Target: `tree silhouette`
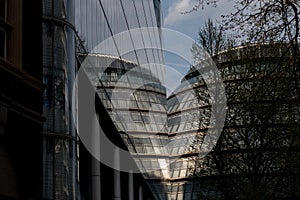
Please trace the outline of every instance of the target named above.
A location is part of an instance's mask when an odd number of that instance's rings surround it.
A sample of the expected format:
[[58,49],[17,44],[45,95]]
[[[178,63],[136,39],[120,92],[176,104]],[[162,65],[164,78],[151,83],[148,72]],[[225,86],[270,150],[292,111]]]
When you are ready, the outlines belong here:
[[[299,33],[298,10],[298,1],[285,1],[281,0],[267,1],[247,1],[237,1],[235,12],[223,17],[223,30],[229,30],[244,46],[229,49],[219,54],[219,47],[210,51],[221,73],[226,88],[227,104],[227,114],[224,128],[217,144],[213,151],[203,159],[195,158],[195,166],[190,168],[190,173],[194,182],[198,182],[197,189],[199,199],[300,199],[300,179],[299,175],[300,169],[299,153],[300,147],[299,125],[300,113],[299,106],[300,102],[299,93],[299,56],[298,37]],[[188,148],[194,152],[201,152],[200,145],[207,133],[198,127],[198,136]],[[199,102],[203,102],[205,98],[211,98],[204,92],[208,88],[203,84],[194,88]],[[210,40],[201,36],[208,27],[207,25],[199,33],[199,43],[205,50],[207,42],[200,39]]]
[[198,32],[198,36],[197,40],[192,46],[191,51],[193,55],[193,60],[198,61],[208,56],[204,55],[203,55],[202,51],[204,50],[211,56],[216,54],[223,50],[228,46],[226,44],[227,40],[225,34],[221,26],[217,26],[212,20],[213,19],[208,19],[205,23],[203,28]]
[[[217,54],[214,58],[222,75],[226,90],[227,102],[227,112],[225,125],[218,142],[213,151],[203,159],[195,158],[196,168],[191,171],[194,181],[199,181],[203,190],[210,188],[216,191],[214,195],[199,193],[199,198],[207,199],[211,198],[220,199],[272,199],[299,198],[300,179],[299,174],[299,150],[300,146],[299,125],[300,114],[299,107],[299,69],[295,67],[293,46],[286,43],[251,45],[233,49]],[[198,131],[199,136],[189,148],[200,152],[199,145],[206,132]],[[205,84],[193,89],[199,94],[197,98],[201,101],[205,98],[209,98],[204,92]]]

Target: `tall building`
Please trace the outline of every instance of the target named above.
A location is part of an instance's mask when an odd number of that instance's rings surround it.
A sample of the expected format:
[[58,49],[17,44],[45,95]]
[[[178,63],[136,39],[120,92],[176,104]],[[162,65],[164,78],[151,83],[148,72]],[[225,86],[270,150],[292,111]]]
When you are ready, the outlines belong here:
[[[92,83],[97,89],[97,93],[101,100],[99,103],[104,105],[112,121],[115,128],[125,143],[128,150],[132,153],[133,159],[141,170],[143,177],[151,188],[156,199],[167,199],[166,192],[161,180],[167,178],[168,172],[161,169],[161,165],[168,163],[168,153],[164,152],[162,147],[168,143],[168,134],[166,124],[166,92],[161,82],[164,73],[159,64],[163,64],[163,59],[160,28],[160,1],[105,1],[79,2],[81,6],[75,11],[79,17],[77,23],[79,35],[83,36],[86,51],[83,55],[89,53],[85,59],[80,59],[81,67],[86,67],[91,80],[96,80]],[[97,173],[99,177],[98,183],[99,188],[103,189],[103,172],[95,170],[91,173]],[[123,190],[121,188],[121,193],[116,195],[122,195]],[[119,188],[115,184],[113,188]],[[98,164],[93,161],[95,166]],[[136,174],[133,176],[140,176]]]
[[62,1],[58,0],[54,1],[44,0],[42,6],[43,18],[42,25],[43,47],[42,51],[43,65],[43,83],[47,86],[44,92],[43,99],[43,114],[47,119],[43,125],[43,199],[76,199],[79,195],[79,181],[77,173],[78,169],[77,145],[77,141],[75,128],[71,113],[71,105],[72,87],[75,77],[76,70],[75,55],[75,39],[76,29],[74,25],[75,1]]

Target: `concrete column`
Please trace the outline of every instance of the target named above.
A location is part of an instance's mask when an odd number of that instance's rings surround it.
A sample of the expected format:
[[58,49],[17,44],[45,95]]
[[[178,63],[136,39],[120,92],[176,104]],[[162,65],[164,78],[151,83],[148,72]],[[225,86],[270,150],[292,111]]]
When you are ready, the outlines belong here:
[[114,200],[121,200],[121,188],[120,184],[121,184],[120,172],[117,170],[115,170],[120,168],[120,160],[119,149],[117,148],[115,148],[114,153],[114,170],[115,168],[114,173]]
[[128,179],[128,184],[129,188],[128,186],[129,192],[128,190],[129,194],[129,200],[134,200],[134,184],[133,177],[133,173],[129,173],[128,176],[129,176]]
[[92,161],[92,169],[91,184],[91,188],[92,194],[91,192],[92,198],[92,200],[101,200],[101,181],[100,162],[97,160],[93,158]]
[[139,200],[143,200],[143,189],[140,185],[139,188]]

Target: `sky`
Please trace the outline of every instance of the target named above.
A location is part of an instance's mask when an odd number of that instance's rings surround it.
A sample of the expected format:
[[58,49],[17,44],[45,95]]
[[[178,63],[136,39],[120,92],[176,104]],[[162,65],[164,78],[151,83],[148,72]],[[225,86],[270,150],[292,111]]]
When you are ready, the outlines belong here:
[[183,33],[194,39],[196,39],[199,29],[203,27],[205,21],[209,18],[214,19],[221,20],[221,14],[228,14],[233,11],[234,0],[219,0],[216,7],[209,6],[205,6],[204,9],[199,9],[198,11],[187,14],[181,14],[181,12],[187,11],[191,9],[196,4],[197,0],[162,0],[161,3],[162,3],[163,19],[164,27],[170,29],[178,31]]
[[[199,9],[198,11],[186,14],[181,13],[185,11],[191,10],[196,3],[196,0],[162,0],[163,27],[169,29],[176,31],[178,32],[171,35],[171,40],[169,35],[167,36],[163,36],[165,43],[164,45],[165,49],[171,49],[171,53],[165,53],[165,58],[166,74],[165,85],[167,89],[168,96],[180,83],[180,81],[190,68],[190,66],[193,62],[192,63],[191,55],[187,55],[187,53],[190,53],[190,49],[193,43],[196,39],[199,31],[207,20],[209,18],[221,21],[221,15],[228,14],[233,11],[234,0],[218,0],[217,7],[205,6],[204,9]],[[186,52],[184,57],[181,52],[179,56],[172,54],[172,50],[177,51],[179,49]],[[182,57],[186,58],[190,57],[190,59],[182,59]]]

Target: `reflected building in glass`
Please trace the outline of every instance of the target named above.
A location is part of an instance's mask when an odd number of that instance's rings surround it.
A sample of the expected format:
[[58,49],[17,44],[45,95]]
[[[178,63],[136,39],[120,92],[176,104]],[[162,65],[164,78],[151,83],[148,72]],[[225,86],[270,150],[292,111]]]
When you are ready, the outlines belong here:
[[[142,175],[149,185],[156,199],[167,199],[166,187],[162,182],[170,177],[168,167],[169,155],[166,147],[169,143],[168,132],[166,124],[166,91],[157,77],[148,69],[142,68],[138,65],[130,61],[110,56],[105,56],[97,54],[90,54],[85,59],[83,64],[84,65],[90,80],[96,80],[92,83],[96,88],[99,98],[105,107],[116,128],[126,145]],[[85,62],[88,62],[90,67],[86,66]],[[110,65],[105,69],[100,67]]]
[[[76,25],[78,29],[78,33],[84,40],[84,46],[81,50],[78,61],[87,71],[89,77],[97,91],[101,103],[111,119],[115,128],[123,140],[145,179],[156,199],[168,199],[165,185],[161,181],[168,179],[168,152],[164,146],[168,144],[168,132],[166,124],[166,91],[162,84],[164,77],[164,71],[162,70],[163,58],[161,38],[160,0],[139,0],[121,1],[102,0],[100,1],[77,1],[76,12]],[[125,188],[119,190],[117,185],[113,184],[114,192],[118,191],[121,196],[125,189],[131,195],[132,191]],[[98,178],[94,183],[105,184],[100,171]],[[91,158],[91,165],[98,166],[97,162]],[[132,174],[128,173],[129,188],[133,184],[129,181]],[[92,173],[97,173],[95,169],[91,169]],[[144,187],[141,191],[148,191]],[[117,171],[115,177],[119,176]],[[98,189],[103,188],[101,185]]]
[[[140,1],[122,1],[97,1],[87,3],[79,0],[81,6],[76,8],[76,15],[81,16],[76,23],[79,28],[79,33],[84,39],[85,51],[81,52],[78,61],[87,71],[89,78],[96,89],[100,100],[112,120],[113,124],[123,140],[145,179],[149,185],[156,199],[187,199],[196,198],[197,194],[193,189],[198,187],[189,179],[190,171],[194,169],[198,154],[195,146],[192,150],[187,144],[192,143],[197,134],[197,129],[201,126],[203,130],[207,129],[210,109],[207,100],[208,94],[206,88],[203,89],[203,111],[198,111],[199,103],[195,95],[189,95],[194,85],[199,84],[199,79],[185,81],[181,85],[169,99],[166,98],[166,91],[164,87],[163,55],[162,51],[160,27],[160,10],[159,1],[150,1],[146,0]],[[98,172],[98,180],[91,185],[100,185],[103,179]],[[207,120],[198,121],[201,113]],[[90,161],[91,165],[98,166],[94,161]],[[92,169],[94,174],[98,170]]]

